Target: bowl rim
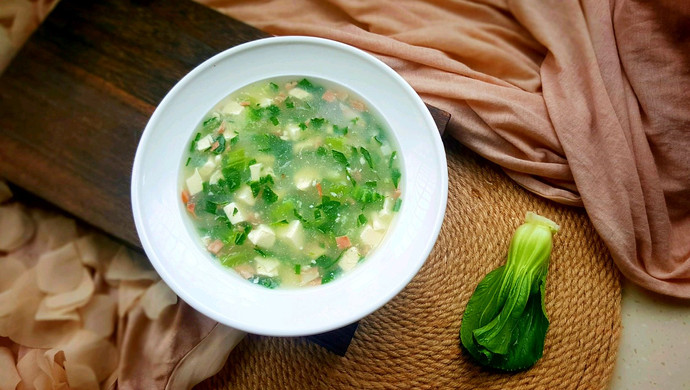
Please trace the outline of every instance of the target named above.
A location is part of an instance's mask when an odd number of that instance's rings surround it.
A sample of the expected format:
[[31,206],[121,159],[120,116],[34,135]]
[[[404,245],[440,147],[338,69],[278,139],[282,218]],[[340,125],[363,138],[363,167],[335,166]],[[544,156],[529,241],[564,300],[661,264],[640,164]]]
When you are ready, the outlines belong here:
[[[408,284],[426,261],[438,237],[444,217],[447,203],[448,181],[447,168],[440,173],[440,202],[433,218],[433,226],[428,227],[428,237],[422,249],[423,257],[407,275],[399,281],[399,285],[384,295],[379,297],[364,310],[340,317],[337,322],[323,323],[301,329],[286,329],[274,326],[249,325],[241,320],[219,316],[217,311],[210,308],[174,280],[170,280],[163,260],[158,257],[157,252],[149,237],[142,214],[141,189],[139,181],[141,177],[144,154],[155,126],[170,100],[189,84],[195,80],[196,76],[205,72],[226,58],[247,51],[265,46],[286,43],[300,43],[314,45],[323,45],[343,51],[366,61],[393,79],[409,96],[415,103],[420,112],[427,127],[434,130],[435,135],[431,138],[439,166],[446,167],[446,158],[444,148],[434,120],[425,104],[413,89],[397,72],[375,57],[359,49],[339,42],[321,38],[298,36],[282,36],[265,38],[241,44],[221,52],[201,63],[179,80],[160,102],[147,124],[138,145],[132,170],[131,193],[132,209],[136,228],[143,248],[151,263],[167,285],[182,299],[204,315],[226,325],[257,334],[277,336],[302,336],[326,332],[353,323],[370,314],[388,302]],[[318,291],[327,285],[300,290]],[[261,79],[249,80],[246,85]]]

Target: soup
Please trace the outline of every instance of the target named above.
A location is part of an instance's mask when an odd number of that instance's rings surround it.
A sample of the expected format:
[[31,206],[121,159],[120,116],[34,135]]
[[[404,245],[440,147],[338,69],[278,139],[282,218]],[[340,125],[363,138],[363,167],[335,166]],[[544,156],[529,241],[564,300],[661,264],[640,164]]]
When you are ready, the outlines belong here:
[[324,285],[354,268],[368,257],[383,239],[401,205],[401,175],[399,157],[385,123],[363,100],[342,86],[307,78],[277,78],[251,84],[233,93],[221,101],[204,117],[191,138],[183,163],[181,200],[206,249],[225,266],[231,268],[251,282],[268,288]]

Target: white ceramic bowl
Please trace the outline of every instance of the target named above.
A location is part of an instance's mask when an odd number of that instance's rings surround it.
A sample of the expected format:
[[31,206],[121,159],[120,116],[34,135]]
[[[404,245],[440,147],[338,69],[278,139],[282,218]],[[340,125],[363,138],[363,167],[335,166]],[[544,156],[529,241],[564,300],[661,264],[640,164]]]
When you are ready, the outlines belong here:
[[[139,144],[134,162],[131,193],[134,218],[141,242],[151,262],[164,281],[185,301],[203,314],[229,326],[257,334],[280,336],[301,336],[329,331],[357,321],[385,304],[406,286],[426,260],[437,238],[445,212],[447,196],[447,169],[443,146],[433,119],[421,99],[401,77],[381,61],[358,49],[329,40],[304,37],[280,37],[258,40],[232,48],[209,59],[190,72],[166,95],[148,122]],[[326,285],[299,289],[267,289],[247,282],[231,270],[223,268],[200,244],[198,235],[190,228],[179,197],[181,163],[192,133],[203,116],[219,101],[233,91],[255,81],[286,75],[317,77],[338,83],[354,91],[373,105],[388,123],[399,146],[402,177],[402,207],[384,241],[363,263],[350,272]]]

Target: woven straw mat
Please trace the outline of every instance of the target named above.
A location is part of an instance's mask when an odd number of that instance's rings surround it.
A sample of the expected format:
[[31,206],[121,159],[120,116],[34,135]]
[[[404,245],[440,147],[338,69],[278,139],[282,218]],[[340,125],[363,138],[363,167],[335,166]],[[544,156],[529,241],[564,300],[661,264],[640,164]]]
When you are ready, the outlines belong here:
[[[407,287],[390,302],[361,321],[345,357],[339,357],[302,338],[275,338],[249,335],[231,353],[225,366],[220,372],[197,387],[204,389],[442,389],[605,389],[614,366],[620,330],[620,277],[605,246],[595,232],[583,210],[562,206],[535,196],[515,184],[498,168],[451,140],[445,140],[449,173],[448,206],[438,241],[424,266]],[[562,228],[555,236],[546,289],[546,307],[550,323],[542,359],[531,369],[513,375],[479,368],[459,345],[459,330],[464,309],[475,287],[487,273],[504,263],[512,233],[522,222],[527,211],[534,211],[557,222]]]

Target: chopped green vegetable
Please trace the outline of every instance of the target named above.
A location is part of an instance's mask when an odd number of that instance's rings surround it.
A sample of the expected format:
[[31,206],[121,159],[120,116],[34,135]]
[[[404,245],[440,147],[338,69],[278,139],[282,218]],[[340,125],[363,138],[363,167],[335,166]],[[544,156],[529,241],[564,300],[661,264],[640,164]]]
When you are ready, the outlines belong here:
[[396,160],[397,152],[395,151],[393,151],[389,159],[389,165],[388,163],[389,168],[392,168],[395,158]]
[[383,143],[380,139],[379,136],[374,136],[373,139],[380,145],[384,144]]
[[320,255],[315,261],[317,266],[318,266],[324,269],[328,269],[332,267],[337,261],[339,259],[335,258],[329,257],[325,255]]
[[270,82],[269,85],[271,89],[275,92],[277,92],[279,90],[279,86],[273,82]]
[[309,90],[314,89],[314,85],[308,80],[305,78],[304,77],[297,85],[298,87]]
[[373,163],[372,158],[368,150],[363,147],[360,147],[360,151],[362,154],[362,155],[371,169],[375,168],[374,167]]
[[280,280],[276,278],[269,277],[263,276],[255,276],[251,278],[250,277],[249,281],[255,284],[271,289],[273,289],[280,285]]
[[307,129],[307,125],[303,122],[300,122],[298,126],[299,126],[299,128],[303,131]]
[[296,275],[300,275],[301,271],[301,264],[295,264],[294,266],[294,270]]
[[213,131],[221,125],[221,121],[219,117],[215,116],[212,116],[204,121],[202,126],[204,130],[204,131],[208,132]]
[[332,281],[342,272],[340,268],[336,268],[327,272],[326,273],[322,278],[322,284],[324,284],[328,283]]
[[277,117],[273,116],[269,118],[271,119],[270,120],[273,125],[276,126],[279,124],[279,119],[278,121]]
[[241,173],[237,169],[229,167],[221,169],[224,177],[224,181],[227,188],[231,191],[235,191],[240,187],[241,183]]
[[398,186],[401,176],[401,172],[397,169],[395,168],[391,170],[391,175],[392,181],[396,189]]
[[334,125],[333,128],[334,134],[342,136],[347,135],[348,131],[348,127],[347,126],[343,127],[340,127],[336,125]]
[[190,152],[192,152],[195,150],[197,143],[201,138],[201,133],[197,132],[195,136],[190,145]]
[[253,197],[255,198],[258,196],[261,189],[260,183],[258,182],[250,182],[249,185],[252,192]]
[[323,118],[313,118],[310,120],[310,124],[316,129],[317,129],[321,128],[325,121],[325,119]]
[[287,98],[286,98],[284,102],[287,109],[288,108],[294,108],[294,103],[289,97]]
[[549,324],[544,304],[546,278],[552,246],[552,235],[560,229],[553,221],[530,212],[525,217],[525,223],[517,229],[511,241],[506,264],[489,273],[479,284],[468,302],[462,321],[460,335],[462,345],[480,364],[507,371],[523,370],[532,366],[543,355],[544,342]]
[[358,217],[358,226],[362,226],[366,224],[368,220],[364,214],[360,214]]
[[215,140],[215,142],[218,142],[218,146],[213,150],[213,153],[217,154],[221,154],[225,149],[226,143],[226,141],[223,135],[219,135]]
[[187,162],[186,160],[185,166],[188,166],[191,160],[191,157],[188,157]]
[[400,198],[396,199],[395,203],[392,209],[392,211],[397,212],[399,211],[401,207],[402,200],[403,199]]
[[271,204],[276,202],[278,199],[278,195],[268,186],[266,186],[263,191],[262,196],[262,197],[267,204]]
[[346,156],[342,153],[336,150],[332,150],[332,154],[334,159],[339,163],[345,166],[349,166],[349,163]]

